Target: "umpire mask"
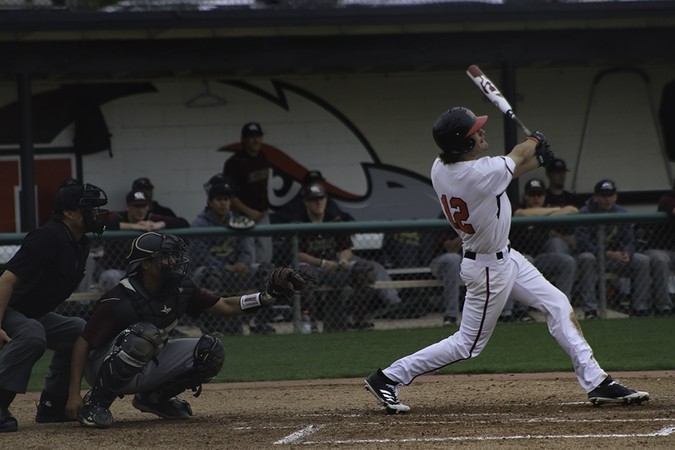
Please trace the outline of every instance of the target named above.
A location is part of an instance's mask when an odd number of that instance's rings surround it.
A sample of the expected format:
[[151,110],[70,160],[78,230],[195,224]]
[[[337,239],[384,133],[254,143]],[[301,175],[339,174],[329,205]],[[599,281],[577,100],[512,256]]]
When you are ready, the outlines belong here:
[[106,223],[108,218],[108,210],[99,208],[107,203],[107,195],[103,190],[91,184],[88,183],[83,186],[83,191],[82,196],[79,202],[84,219],[85,231],[98,235],[102,234],[106,227]]
[[97,186],[88,183],[84,185],[74,184],[65,185],[59,189],[54,200],[54,213],[62,217],[63,211],[68,210],[80,210],[83,217],[85,232],[90,232],[99,236],[104,231],[108,215],[108,210],[98,208],[107,204],[107,196],[105,192]]

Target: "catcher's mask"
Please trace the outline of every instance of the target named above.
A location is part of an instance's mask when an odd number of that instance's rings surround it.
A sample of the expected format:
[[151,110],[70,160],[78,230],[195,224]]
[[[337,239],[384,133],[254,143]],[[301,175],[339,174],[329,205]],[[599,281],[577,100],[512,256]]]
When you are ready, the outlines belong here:
[[63,218],[63,212],[67,210],[75,210],[79,209],[82,213],[85,228],[85,232],[91,232],[99,236],[105,229],[106,223],[108,216],[108,210],[99,208],[108,202],[106,193],[100,188],[94,185],[88,183],[84,185],[72,184],[61,187],[57,193],[54,200],[53,211],[56,216]]
[[128,266],[127,271],[128,276],[137,272],[139,267],[143,261],[148,259],[157,258],[160,264],[161,273],[164,283],[178,283],[186,276],[189,264],[188,251],[187,244],[180,238],[174,235],[168,234],[162,234],[154,232],[146,232],[135,239],[132,243],[130,251],[127,257]]

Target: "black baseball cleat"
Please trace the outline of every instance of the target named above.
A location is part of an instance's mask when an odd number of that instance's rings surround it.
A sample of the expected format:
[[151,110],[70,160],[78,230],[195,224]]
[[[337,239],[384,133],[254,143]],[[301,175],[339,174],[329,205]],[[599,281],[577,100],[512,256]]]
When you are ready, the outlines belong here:
[[85,403],[85,405],[78,416],[78,419],[81,425],[90,427],[101,428],[109,428],[112,424],[114,420],[112,414],[108,408],[90,403],[90,404]]
[[392,414],[409,412],[410,407],[404,404],[402,404],[398,398],[398,385],[384,374],[380,368],[377,371],[369,375],[365,380],[365,388],[376,397],[378,401],[382,404],[388,413]]
[[18,428],[17,420],[13,416],[7,407],[0,405],[0,433],[5,432],[16,432]]
[[58,423],[76,421],[76,419],[71,419],[66,415],[65,410],[67,399],[53,396],[45,392],[43,392],[37,407],[37,412],[35,418],[35,422],[40,423]]
[[588,394],[589,401],[594,405],[599,405],[611,403],[636,404],[640,404],[644,401],[648,401],[650,397],[648,392],[638,391],[625,386],[613,380],[611,376],[607,376],[603,382],[590,392]]
[[142,394],[136,394],[132,401],[132,405],[137,409],[141,411],[156,414],[156,415],[165,419],[184,419],[192,416],[192,412],[190,404],[186,401],[177,397],[173,397],[167,400],[157,403],[152,403]]

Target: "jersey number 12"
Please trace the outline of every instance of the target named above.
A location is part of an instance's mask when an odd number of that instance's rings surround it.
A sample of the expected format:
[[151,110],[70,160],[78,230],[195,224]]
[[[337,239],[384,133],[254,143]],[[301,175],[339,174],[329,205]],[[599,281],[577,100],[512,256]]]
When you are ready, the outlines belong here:
[[448,203],[447,196],[442,194],[441,201],[445,214],[453,228],[454,228],[468,234],[474,234],[475,231],[471,224],[466,223],[466,221],[469,217],[469,211],[466,202],[460,198],[455,197],[451,197]]

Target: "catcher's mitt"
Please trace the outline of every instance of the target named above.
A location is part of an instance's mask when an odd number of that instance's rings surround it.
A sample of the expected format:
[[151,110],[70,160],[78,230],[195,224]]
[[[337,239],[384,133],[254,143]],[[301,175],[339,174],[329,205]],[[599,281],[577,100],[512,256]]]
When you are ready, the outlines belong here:
[[260,295],[261,303],[265,305],[278,301],[290,301],[295,293],[306,288],[309,283],[309,275],[298,270],[288,267],[278,267],[271,272],[267,280],[264,295]]

